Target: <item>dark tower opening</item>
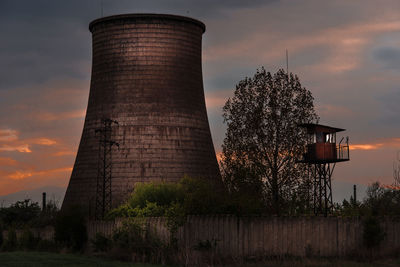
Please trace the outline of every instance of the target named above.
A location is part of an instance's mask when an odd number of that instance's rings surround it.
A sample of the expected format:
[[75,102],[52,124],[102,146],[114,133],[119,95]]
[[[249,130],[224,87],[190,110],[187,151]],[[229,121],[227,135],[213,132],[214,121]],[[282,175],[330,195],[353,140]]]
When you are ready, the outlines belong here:
[[112,125],[110,138],[119,144],[119,149],[113,146],[110,150],[112,157],[112,177],[111,182],[112,208],[124,201],[133,189],[136,183],[156,181],[177,182],[185,175],[208,179],[221,179],[210,132],[205,103],[203,85],[201,62],[202,35],[205,30],[204,23],[190,18],[171,15],[149,14],[131,14],[106,17],[95,20],[89,25],[93,41],[92,72],[88,106],[82,135],[74,167],[63,204],[63,208],[79,204],[84,210],[95,210],[98,169],[99,138],[94,131],[102,126],[102,118],[118,121],[119,125]]

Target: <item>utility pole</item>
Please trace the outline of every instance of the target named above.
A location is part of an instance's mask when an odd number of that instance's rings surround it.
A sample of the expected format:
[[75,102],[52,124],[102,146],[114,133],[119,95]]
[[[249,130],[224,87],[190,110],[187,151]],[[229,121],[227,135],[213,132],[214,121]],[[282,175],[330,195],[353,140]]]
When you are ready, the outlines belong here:
[[96,191],[95,214],[95,219],[99,220],[103,219],[105,214],[111,209],[112,203],[112,146],[115,145],[119,147],[119,144],[111,139],[112,131],[112,124],[118,125],[118,122],[107,118],[102,120],[102,126],[95,130],[95,132],[100,134],[98,154],[98,165],[97,186]]

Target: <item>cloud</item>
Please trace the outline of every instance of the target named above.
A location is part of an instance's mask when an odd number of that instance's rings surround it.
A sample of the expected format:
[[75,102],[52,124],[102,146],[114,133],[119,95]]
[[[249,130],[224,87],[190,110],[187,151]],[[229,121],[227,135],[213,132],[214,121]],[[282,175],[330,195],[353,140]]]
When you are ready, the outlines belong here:
[[396,138],[390,138],[379,140],[377,142],[362,144],[349,144],[350,150],[374,150],[388,148],[400,148],[400,138],[394,137]]
[[25,144],[23,145],[14,145],[16,146],[8,145],[0,145],[0,152],[3,151],[17,151],[23,153],[31,153],[32,151],[29,146],[30,145]]
[[70,172],[72,171],[72,167],[63,167],[61,168],[57,168],[53,169],[36,171],[28,170],[23,170],[25,171],[19,170],[14,172],[7,175],[6,177],[7,177],[14,180],[20,180],[35,176],[48,176],[55,173],[62,172]]
[[12,141],[16,140],[18,135],[18,131],[10,129],[0,129],[0,142],[5,141]]
[[227,89],[229,90],[224,90],[212,91],[206,92],[205,97],[206,105],[207,109],[218,109],[219,112],[221,112],[222,108],[225,104],[229,97],[233,95],[234,89],[231,90]]
[[52,112],[45,112],[45,111],[32,114],[30,116],[35,119],[41,121],[49,121],[62,120],[80,118],[84,118],[86,113],[86,110],[73,110],[75,111],[59,112],[60,113]]
[[351,117],[355,116],[354,111],[347,107],[338,105],[326,104],[318,104],[316,107],[317,113],[321,118],[325,118],[333,115],[334,113],[334,116],[341,117]]
[[[279,38],[273,36],[279,33],[272,33],[272,39],[278,39],[274,42],[270,44],[271,33],[267,35],[262,31],[252,33],[245,38],[240,38],[230,42],[208,47],[203,58],[207,61],[218,61],[231,58],[243,58],[256,60],[255,62],[276,60],[283,57],[283,48],[288,48],[291,53],[295,54],[311,47],[325,46],[327,50],[325,57],[321,59],[319,63],[315,65],[315,69],[338,73],[355,69],[362,63],[363,49],[366,45],[370,43],[372,38],[376,35],[389,32],[396,32],[400,30],[400,20],[385,22],[373,22],[357,23],[353,25],[344,25],[337,27],[323,29],[305,34]],[[265,43],[269,43],[269,49],[263,49]]]
[[55,156],[69,156],[76,155],[76,151],[68,150],[60,150],[62,151],[58,151],[53,154]]
[[50,146],[57,144],[58,143],[54,140],[47,138],[37,138],[39,139],[35,139],[34,138],[33,143],[41,145]]
[[17,151],[23,153],[31,153],[32,151],[30,147],[33,145],[52,146],[57,144],[57,141],[53,139],[44,137],[38,138],[32,138],[20,139],[19,136],[20,133],[18,131],[11,129],[7,129],[5,130],[0,130],[0,151]]
[[0,166],[14,166],[18,164],[19,163],[15,160],[11,158],[0,157]]
[[373,150],[381,148],[384,145],[381,143],[379,144],[358,144],[350,145],[349,144],[350,150]]
[[374,51],[374,58],[378,60],[380,62],[388,69],[400,69],[400,50],[399,48],[391,47],[382,47],[384,48],[379,48]]

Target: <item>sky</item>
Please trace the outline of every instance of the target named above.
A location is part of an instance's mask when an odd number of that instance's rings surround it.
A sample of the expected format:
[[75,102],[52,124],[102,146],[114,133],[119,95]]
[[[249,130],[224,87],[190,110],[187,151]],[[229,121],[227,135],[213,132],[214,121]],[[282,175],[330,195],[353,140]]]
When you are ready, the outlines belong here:
[[310,90],[315,98],[314,102],[321,123],[345,129],[351,144],[350,161],[337,164],[334,175],[334,196],[348,196],[352,190],[352,185],[357,184],[362,188],[375,181],[390,185],[393,181],[393,164],[400,147],[400,0],[337,0],[333,1],[309,0],[257,0],[251,1],[229,0],[159,0],[155,1],[115,0],[34,0],[0,0],[0,196],[23,190],[31,190],[45,186],[67,187],[82,132],[89,91],[91,67],[91,36],[87,25],[94,19],[104,16],[126,13],[162,13],[189,16],[204,22],[207,28],[203,38],[203,78],[210,125],[216,153],[220,152],[226,129],[222,117],[222,106],[233,93],[236,84],[246,77],[250,77],[263,65],[267,71],[273,72],[286,67],[286,48],[289,52],[289,71],[298,75],[303,86]]

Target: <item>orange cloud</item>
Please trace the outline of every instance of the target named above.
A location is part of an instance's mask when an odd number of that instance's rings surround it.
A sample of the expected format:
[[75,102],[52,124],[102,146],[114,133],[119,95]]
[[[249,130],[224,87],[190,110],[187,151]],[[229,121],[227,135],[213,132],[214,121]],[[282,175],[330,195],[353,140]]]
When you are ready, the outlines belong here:
[[350,150],[376,150],[385,147],[389,147],[394,148],[392,147],[399,148],[400,148],[400,138],[391,138],[389,139],[379,140],[379,142],[366,144],[349,144]]
[[353,145],[349,145],[350,149],[353,150],[374,150],[379,148],[383,146],[383,144],[357,144]]
[[3,151],[17,151],[23,153],[30,153],[32,152],[30,148],[29,149],[29,145],[25,144],[23,145],[14,145],[16,146],[10,145],[4,145],[0,146],[0,152]]
[[9,142],[7,141],[12,141],[17,140],[18,136],[18,132],[16,130],[8,129],[0,129],[0,142],[4,141]]
[[233,92],[233,90],[229,89],[231,90],[224,90],[216,92],[206,92],[205,100],[206,102],[207,109],[214,108],[218,108],[222,109],[229,97],[232,96]]
[[9,174],[7,177],[14,180],[19,180],[28,178],[34,176],[46,176],[59,172],[68,172],[72,171],[72,167],[62,167],[64,168],[59,168],[47,170],[37,171],[28,170],[24,171],[19,170]]
[[57,141],[53,139],[43,137],[41,138],[23,139],[19,139],[19,132],[15,130],[11,129],[4,129],[0,131],[0,151],[17,151],[23,153],[31,153],[32,151],[29,144],[34,144],[48,146],[56,145]]
[[55,156],[62,156],[71,155],[75,155],[76,152],[67,150],[62,150],[60,151],[59,151],[53,154]]
[[380,186],[387,189],[396,190],[400,190],[400,186],[392,185],[387,185],[383,184]]
[[86,111],[84,108],[83,110],[79,110],[64,112],[58,113],[42,112],[32,115],[36,118],[40,120],[47,121],[61,120],[79,118],[84,118],[86,113]]
[[33,139],[32,142],[36,144],[42,145],[49,146],[57,144],[58,143],[54,140],[46,138],[40,138],[36,139]]

